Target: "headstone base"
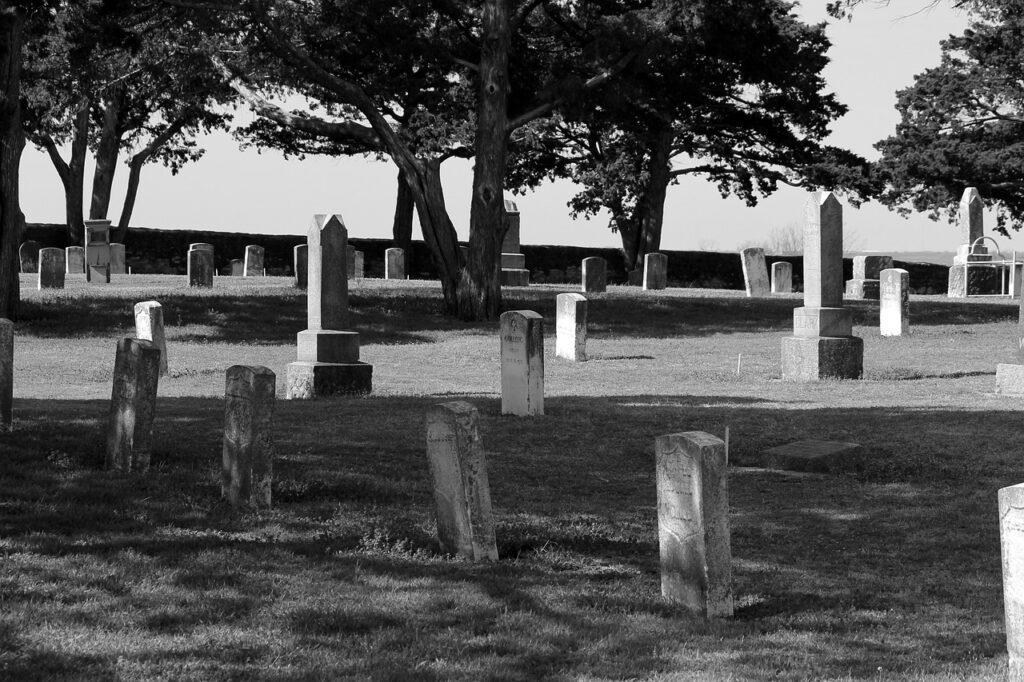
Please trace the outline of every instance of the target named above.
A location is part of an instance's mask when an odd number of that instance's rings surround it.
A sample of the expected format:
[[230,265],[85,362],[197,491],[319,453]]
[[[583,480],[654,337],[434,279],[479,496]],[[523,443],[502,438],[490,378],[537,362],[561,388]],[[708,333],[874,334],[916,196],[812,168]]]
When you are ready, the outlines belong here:
[[793,309],[793,324],[794,336],[811,338],[824,337],[852,337],[852,310],[839,307],[809,307],[804,306]]
[[350,394],[366,394],[372,392],[372,365],[365,363],[352,363],[344,364],[300,361],[287,364],[286,387],[286,399],[311,399],[328,396]]
[[1001,290],[1001,270],[993,266],[989,267],[983,266],[969,266],[962,264],[950,267],[948,277],[947,298],[964,298],[969,295],[998,295]]
[[517,253],[501,253],[501,269],[525,269],[526,265],[525,254]]
[[101,266],[97,265],[89,265],[87,271],[87,281],[91,283],[110,283],[110,268],[106,265]]
[[862,300],[879,300],[880,296],[880,280],[876,279],[852,279],[846,281],[845,296],[847,298]]
[[996,392],[1001,394],[1014,395],[1024,395],[1024,365],[1018,364],[1005,364],[999,363],[996,369]]
[[330,330],[307,330],[300,331],[297,335],[297,359],[301,362],[313,362],[337,364],[351,364],[359,362],[360,345],[358,332]]
[[863,340],[858,337],[800,337],[795,336],[782,338],[782,379],[790,381],[815,381],[823,379],[860,379],[863,374]]
[[530,277],[529,269],[502,269],[500,272],[500,282],[501,286],[528,286]]
[[762,454],[762,463],[765,468],[793,471],[822,473],[833,472],[846,468],[860,456],[861,448],[860,444],[817,440],[804,440],[767,449]]

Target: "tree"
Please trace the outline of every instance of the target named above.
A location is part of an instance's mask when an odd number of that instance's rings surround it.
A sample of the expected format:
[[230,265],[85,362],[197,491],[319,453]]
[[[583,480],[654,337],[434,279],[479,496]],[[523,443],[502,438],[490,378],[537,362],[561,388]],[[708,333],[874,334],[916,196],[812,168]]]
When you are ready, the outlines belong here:
[[19,171],[21,155],[24,145],[20,113],[20,86],[21,52],[25,14],[20,8],[4,3],[0,7],[0,317],[16,320],[20,295],[18,249],[24,223],[19,201]]

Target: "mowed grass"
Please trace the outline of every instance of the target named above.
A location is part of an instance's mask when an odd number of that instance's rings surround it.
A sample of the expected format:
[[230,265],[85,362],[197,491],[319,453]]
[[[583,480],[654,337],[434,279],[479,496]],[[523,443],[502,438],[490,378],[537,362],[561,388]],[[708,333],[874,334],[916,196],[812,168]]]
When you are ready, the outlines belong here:
[[[590,297],[589,362],[571,363],[554,358],[554,296],[568,286],[544,285],[506,291],[506,307],[538,310],[547,322],[546,415],[534,418],[500,416],[498,323],[466,324],[442,317],[436,283],[362,280],[351,285],[352,322],[362,335],[362,359],[375,365],[372,397],[277,402],[274,509],[234,513],[218,495],[225,369],[232,364],[265,364],[278,374],[279,397],[305,316],[305,297],[284,278],[218,278],[212,291],[189,291],[182,276],[116,276],[110,286],[91,286],[72,278],[64,292],[36,292],[33,277],[23,276],[24,319],[17,324],[14,432],[0,437],[0,679],[220,679],[533,680],[1001,679],[1006,665],[996,490],[1024,481],[1020,438],[1024,399],[994,395],[995,364],[1014,360],[1017,302],[913,297],[911,337],[880,338],[876,303],[854,302],[856,334],[865,338],[865,381],[794,384],[779,381],[780,339],[788,333],[799,295],[748,301],[741,292],[679,289],[653,293],[620,286]],[[752,465],[765,448],[808,437],[862,443],[867,458],[836,475],[802,475],[735,465],[729,479],[736,616],[703,623],[660,599],[652,441],[660,434],[697,429],[720,435],[729,426],[732,462]],[[425,448],[424,413],[431,404],[466,399],[480,410],[501,561],[475,565],[439,554]],[[171,373],[161,379],[152,470],[145,475],[113,475],[101,470],[116,340],[134,334],[132,306],[145,299],[163,303]]]

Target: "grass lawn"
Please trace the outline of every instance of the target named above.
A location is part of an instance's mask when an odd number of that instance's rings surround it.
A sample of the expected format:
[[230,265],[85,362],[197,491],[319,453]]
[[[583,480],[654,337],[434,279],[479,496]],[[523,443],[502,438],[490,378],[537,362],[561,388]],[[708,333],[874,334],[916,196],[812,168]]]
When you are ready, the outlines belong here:
[[[597,680],[1002,679],[1006,665],[996,490],[1024,480],[1021,440],[1024,400],[993,395],[996,363],[1014,361],[1017,303],[999,299],[952,302],[940,296],[913,297],[910,337],[880,338],[875,303],[855,301],[855,333],[865,339],[865,381],[792,384],[779,381],[780,339],[789,332],[797,295],[750,301],[737,291],[678,289],[650,293],[620,286],[590,296],[588,363],[554,359],[554,301],[565,285],[540,285],[506,291],[506,307],[537,310],[548,322],[545,417],[500,416],[498,324],[455,322],[439,315],[440,291],[436,283],[360,280],[352,288],[353,325],[361,332],[363,360],[375,366],[371,397],[277,402],[274,507],[270,512],[236,513],[218,499],[225,368],[233,364],[264,364],[276,372],[281,398],[286,364],[295,358],[295,334],[305,327],[305,297],[284,278],[218,278],[212,291],[189,291],[182,276],[115,276],[110,286],[91,286],[72,276],[63,292],[38,292],[28,275],[22,277],[25,316],[15,331],[15,432],[0,437],[0,680],[153,679]],[[699,622],[660,599],[653,441],[660,434],[697,429],[720,435],[729,426],[733,464],[754,464],[763,449],[807,437],[862,443],[867,460],[835,475],[794,474],[734,465],[729,480],[736,617],[727,621]],[[485,566],[448,558],[437,550],[423,417],[430,404],[459,399],[479,408],[501,561]],[[142,477],[101,471],[116,340],[134,335],[133,304],[151,298],[164,305],[170,372],[160,383],[152,470]]]

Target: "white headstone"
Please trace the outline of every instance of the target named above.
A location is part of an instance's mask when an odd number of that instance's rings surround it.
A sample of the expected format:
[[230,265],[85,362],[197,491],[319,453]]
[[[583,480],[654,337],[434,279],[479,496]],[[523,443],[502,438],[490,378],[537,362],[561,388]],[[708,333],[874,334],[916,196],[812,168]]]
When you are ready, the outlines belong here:
[[792,293],[792,264],[785,261],[776,261],[772,266],[771,293]]
[[168,370],[168,363],[166,342],[164,328],[164,323],[161,304],[156,301],[146,301],[135,304],[134,310],[137,338],[152,341],[160,352],[159,369],[160,375],[166,375]]
[[405,257],[404,250],[400,248],[388,248],[385,253],[385,279],[406,279],[405,266]]
[[511,414],[523,416],[544,414],[544,362],[543,317],[532,310],[506,311],[500,317],[501,341],[501,368],[502,414]]
[[667,267],[668,259],[667,255],[659,253],[650,253],[645,255],[643,277],[643,290],[661,290],[667,288]]
[[909,332],[909,272],[903,269],[891,268],[880,271],[880,335],[885,336],[900,336]]
[[748,297],[766,297],[770,295],[770,288],[764,252],[763,248],[747,248],[740,251],[746,293]]
[[572,293],[563,293],[556,296],[556,357],[574,361],[586,361],[587,319],[587,313],[588,303],[586,298],[580,294]]
[[998,489],[998,502],[1004,605],[1005,628],[1008,656],[1009,680],[1024,680],[1024,483]]

